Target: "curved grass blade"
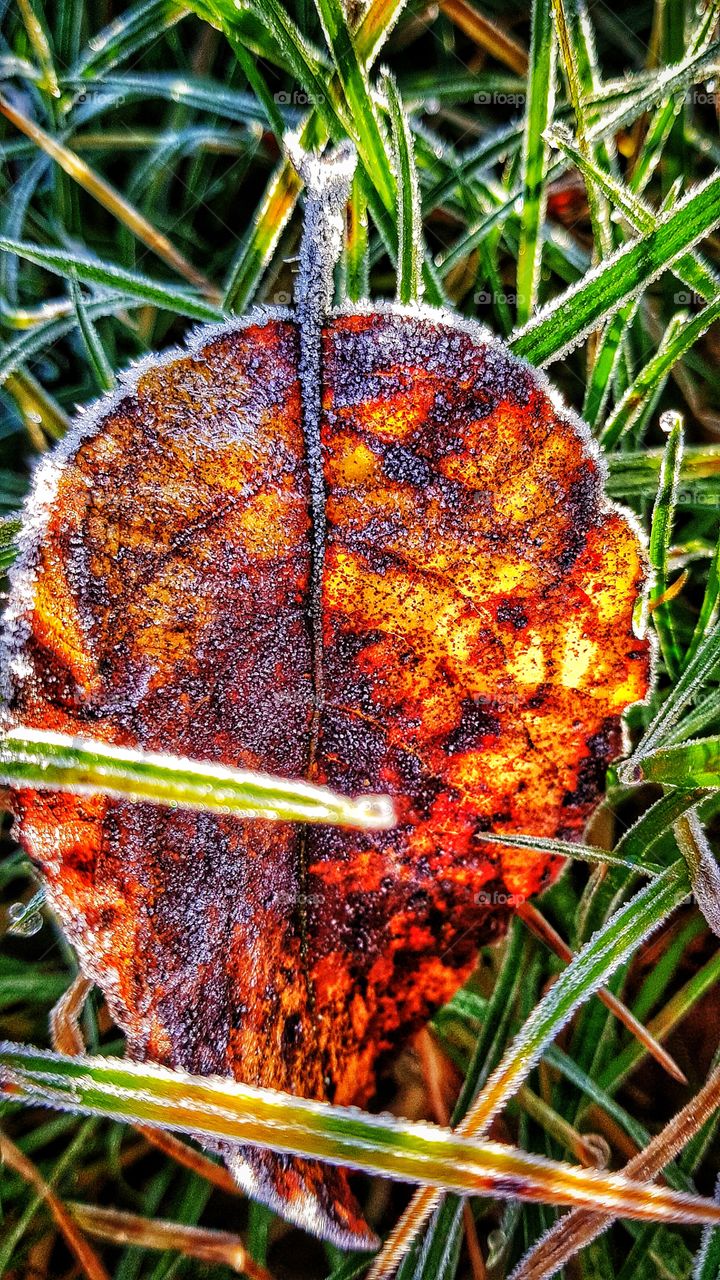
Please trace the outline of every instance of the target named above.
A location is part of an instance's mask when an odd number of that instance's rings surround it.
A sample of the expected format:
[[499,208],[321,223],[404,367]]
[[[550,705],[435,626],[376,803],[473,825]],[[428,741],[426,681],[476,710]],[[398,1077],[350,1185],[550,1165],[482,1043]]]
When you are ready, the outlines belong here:
[[[157,98],[214,114],[223,119],[248,125],[266,123],[266,112],[253,95],[232,90],[208,77],[179,74],[172,72],[134,72],[103,77],[99,84],[100,101],[93,101],[93,117],[105,110],[115,110],[118,102],[141,101]],[[79,75],[62,78],[63,87],[82,89],[85,83]],[[289,123],[278,115],[280,136]],[[103,105],[102,98],[107,94],[107,105]]]
[[720,223],[720,174],[713,174],[708,180],[692,191],[668,214],[658,220],[654,230],[619,250],[582,280],[552,302],[512,338],[509,345],[515,354],[536,365],[548,364],[579,344],[599,321],[604,319],[629,298],[634,297],[681,255],[706,236]]
[[[688,890],[687,871],[681,858],[637,894],[609,920],[604,928],[591,939],[559,977],[531,1014],[457,1130],[461,1134],[479,1134],[485,1132],[508,1099],[523,1083],[546,1049],[572,1015],[612,974],[685,898]],[[416,1194],[391,1235],[371,1271],[371,1280],[378,1280],[391,1274],[434,1209],[438,1199],[432,1191],[422,1191]]]
[[542,236],[547,194],[546,174],[548,154],[545,132],[553,113],[555,89],[555,42],[552,35],[551,10],[547,0],[533,0],[531,34],[530,59],[521,167],[522,207],[520,216],[517,276],[517,324],[525,324],[536,305],[541,266]]
[[87,165],[85,161],[57,138],[50,135],[0,94],[0,112],[54,161],[76,182],[105,208],[115,218],[126,227],[148,248],[164,261],[176,272],[211,299],[217,296],[217,290],[206,277],[189,262],[162,232],[158,231],[146,217],[130,204],[120,192]]
[[391,827],[395,818],[391,798],[367,796],[352,800],[311,784],[153,752],[146,752],[67,735],[17,727],[0,738],[0,782],[14,787],[67,790],[76,794],[101,794],[188,809],[233,814],[244,819],[263,818],[272,820],[323,823],[367,830]]
[[[75,313],[71,311],[57,319],[53,318],[39,323],[33,328],[23,332],[5,345],[0,356],[0,385],[15,374],[25,361],[35,357],[56,343],[76,326],[77,321]],[[108,293],[103,297],[85,302],[86,313],[93,319],[116,314],[121,310],[144,305],[141,301],[120,293]]]
[[[720,1070],[716,1069],[699,1092],[640,1153],[628,1162],[624,1171],[629,1177],[648,1178],[657,1177],[674,1156],[680,1151],[720,1104]],[[560,1219],[538,1244],[534,1246],[512,1273],[511,1280],[542,1280],[554,1274],[568,1260],[610,1226],[612,1220],[604,1213],[573,1212]]]
[[652,610],[652,619],[668,674],[674,680],[681,665],[681,651],[675,634],[672,609],[665,598],[668,588],[669,557],[675,512],[675,505],[684,441],[682,417],[678,414],[670,413],[661,418],[661,425],[669,433],[660,475],[657,495],[652,516],[648,552],[653,578],[647,598],[647,607]]
[[155,40],[164,32],[173,26],[189,12],[189,7],[174,0],[141,0],[138,4],[132,6],[92,37],[88,47],[81,56],[73,70],[77,74],[87,79],[101,75]]
[[593,1207],[601,1197],[608,1212],[642,1220],[681,1220],[720,1224],[720,1206],[710,1199],[550,1160],[500,1143],[482,1141],[433,1125],[407,1122],[248,1086],[234,1080],[194,1076],[149,1064],[109,1058],[65,1057],[4,1042],[0,1044],[0,1075],[5,1091],[26,1100],[89,1115],[153,1124],[210,1139],[222,1139],[330,1161],[395,1178],[467,1192],[486,1192],[497,1196]]
[[422,294],[422,269],[423,257],[422,230],[419,191],[412,136],[395,80],[386,69],[382,77],[382,86],[386,95],[392,127],[397,179],[398,238],[397,298],[400,303],[406,305],[419,302]]
[[147,304],[164,308],[193,319],[211,323],[221,321],[227,317],[221,310],[185,290],[161,283],[113,264],[106,263],[89,256],[0,237],[0,250],[17,255],[69,280],[76,279],[86,283],[116,289]]

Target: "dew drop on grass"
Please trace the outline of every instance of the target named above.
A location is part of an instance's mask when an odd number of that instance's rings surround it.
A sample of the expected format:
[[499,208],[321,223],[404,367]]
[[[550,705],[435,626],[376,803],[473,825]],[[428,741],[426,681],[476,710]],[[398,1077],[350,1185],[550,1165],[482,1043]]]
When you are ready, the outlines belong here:
[[40,889],[28,902],[18,902],[11,904],[8,910],[8,920],[7,933],[12,936],[23,937],[30,937],[35,935],[42,929],[43,921],[41,910],[45,897],[44,890]]

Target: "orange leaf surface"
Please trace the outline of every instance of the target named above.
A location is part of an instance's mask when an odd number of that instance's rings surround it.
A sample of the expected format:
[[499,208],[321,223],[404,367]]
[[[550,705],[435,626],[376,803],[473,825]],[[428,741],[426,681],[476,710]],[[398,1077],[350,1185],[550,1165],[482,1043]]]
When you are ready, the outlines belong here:
[[[14,793],[18,837],[44,874],[49,894],[86,972],[102,989],[134,1056],[339,1103],[367,1102],[378,1066],[469,976],[478,945],[501,935],[513,904],[542,889],[559,869],[558,859],[480,840],[482,832],[577,837],[603,788],[605,768],[621,751],[621,714],[649,688],[649,645],[633,633],[632,614],[644,570],[638,536],[626,517],[603,498],[601,465],[584,426],[562,406],[543,378],[481,329],[430,309],[370,308],[324,316],[315,372],[320,412],[309,412],[301,316],[271,312],[194,335],[190,347],[147,362],[79,423],[36,478],[13,582],[6,636],[12,722],[316,781],[348,794],[389,793],[400,817],[392,831],[368,832],[240,820],[109,799],[23,789]],[[312,1230],[354,1248],[373,1244],[342,1170],[249,1148],[224,1153],[239,1184]]]

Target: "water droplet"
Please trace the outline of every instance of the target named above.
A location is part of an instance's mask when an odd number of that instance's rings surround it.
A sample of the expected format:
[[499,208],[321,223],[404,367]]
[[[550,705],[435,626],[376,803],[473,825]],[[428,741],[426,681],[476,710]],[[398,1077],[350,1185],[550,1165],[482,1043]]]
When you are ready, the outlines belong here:
[[28,902],[18,902],[11,904],[8,910],[8,924],[7,931],[11,936],[30,937],[38,933],[43,925],[43,919],[41,911],[45,898],[44,890],[40,889]]

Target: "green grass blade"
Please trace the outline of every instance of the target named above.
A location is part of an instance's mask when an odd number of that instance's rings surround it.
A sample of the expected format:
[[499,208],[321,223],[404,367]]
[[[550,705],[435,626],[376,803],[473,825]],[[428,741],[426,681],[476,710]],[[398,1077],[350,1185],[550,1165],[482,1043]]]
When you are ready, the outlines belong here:
[[196,1076],[152,1065],[109,1058],[68,1058],[3,1042],[0,1046],[0,1074],[6,1086],[28,1100],[85,1114],[158,1125],[211,1139],[222,1139],[328,1160],[392,1177],[465,1192],[487,1191],[503,1198],[553,1199],[557,1203],[593,1208],[600,1197],[608,1211],[643,1220],[663,1219],[671,1212],[691,1222],[714,1224],[720,1222],[720,1205],[703,1197],[537,1157],[506,1144],[486,1142],[435,1126],[409,1123],[247,1086],[235,1080]]
[[513,351],[535,365],[547,364],[580,343],[598,322],[607,318],[625,301],[635,296],[660,274],[678,257],[711,232],[720,222],[720,175],[714,175],[679,202],[674,211],[658,221],[655,230],[619,250],[596,270],[551,303],[511,339],[510,346]]
[[397,194],[396,186],[388,160],[388,148],[372,98],[366,74],[355,47],[340,0],[315,0],[317,10],[343,91],[346,107],[343,114],[349,125],[348,132],[355,142],[367,176],[375,187],[386,209],[394,210]]
[[69,280],[75,278],[89,284],[112,288],[150,305],[162,307],[193,319],[208,322],[218,322],[225,318],[224,313],[204,300],[183,289],[161,283],[113,264],[105,263],[86,255],[0,237],[0,250],[17,255]]
[[604,449],[611,449],[630,428],[640,415],[649,398],[681,358],[692,349],[701,337],[720,316],[720,289],[714,301],[691,318],[684,313],[672,320],[656,353],[641,370],[618,404],[608,417],[599,438]]
[[386,71],[382,79],[382,86],[386,95],[392,127],[397,183],[398,237],[397,300],[405,305],[419,302],[422,294],[422,269],[423,257],[422,228],[418,182],[412,137],[401,99],[394,78]]
[[546,177],[548,154],[545,132],[553,114],[556,70],[555,43],[552,33],[551,10],[547,0],[533,0],[529,70],[521,168],[522,208],[520,216],[517,279],[517,322],[520,326],[527,321],[535,308],[541,269],[542,235],[547,193]]
[[[518,1090],[549,1045],[576,1010],[582,1006],[659,926],[686,897],[689,883],[684,862],[681,858],[633,897],[573,959],[532,1012],[458,1129],[460,1133],[483,1134],[512,1095]],[[373,1272],[374,1280],[387,1276],[398,1260],[400,1250],[405,1251],[435,1208],[438,1199],[431,1191],[420,1191],[413,1200],[395,1229],[390,1243]]]
[[367,297],[369,289],[369,255],[367,202],[364,189],[362,172],[356,169],[353,179],[348,207],[348,222],[343,261],[344,273],[344,292],[348,300],[357,302]]
[[618,772],[633,781],[633,766],[660,745],[675,727],[687,705],[698,697],[720,661],[720,626],[716,625],[701,642],[692,658],[678,678],[673,688],[651,721],[631,758]]
[[691,643],[688,649],[685,661],[689,662],[694,656],[699,646],[705,637],[717,623],[720,612],[720,535],[719,535],[709,567],[704,595]]
[[[582,31],[587,19],[581,0],[551,0],[555,28],[557,35],[570,98],[575,118],[578,141],[581,152],[590,159],[595,143],[590,143],[589,132],[590,121],[586,119],[585,97],[594,87],[588,47]],[[600,256],[606,257],[612,250],[613,240],[608,210],[601,193],[597,191],[592,181],[587,181],[586,185],[592,226],[596,248]]]
[[5,785],[45,790],[58,789],[80,794],[101,794],[193,810],[233,814],[244,819],[263,818],[278,821],[301,821],[380,830],[393,824],[393,807],[388,797],[370,797],[353,800],[301,781],[294,782],[247,771],[160,754],[18,727],[0,739],[0,778]]
[[174,0],[142,0],[137,4],[132,6],[96,34],[74,68],[75,73],[88,79],[105,73],[120,62],[136,54],[147,45],[156,40],[162,33],[175,24],[189,11],[188,7]]
[[92,369],[98,389],[101,393],[113,389],[116,384],[115,376],[84,299],[76,279],[71,279],[71,294],[77,323],[85,344],[91,369]]
[[715,736],[674,746],[662,747],[643,755],[634,767],[636,773],[627,772],[626,776],[638,781],[648,781],[685,789],[696,787],[717,789],[720,785],[720,737]]
[[[237,256],[232,264],[225,289],[223,305],[228,311],[243,311],[255,295],[263,272],[267,267],[293,211],[302,185],[291,162],[286,158],[278,167],[267,188],[259,209]],[[354,35],[358,56],[370,67],[403,8],[405,0],[371,0]],[[322,149],[329,136],[324,118],[315,107],[299,130],[300,143],[307,150]]]
[[659,480],[658,490],[652,517],[648,553],[653,579],[648,595],[647,603],[658,638],[666,669],[671,678],[675,678],[681,665],[681,652],[674,629],[673,612],[670,604],[662,599],[669,587],[669,559],[675,511],[676,496],[682,458],[684,439],[682,417],[678,414],[666,414],[662,424],[669,433]]

